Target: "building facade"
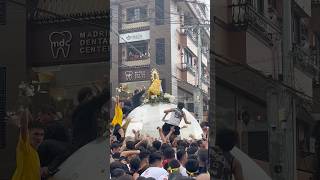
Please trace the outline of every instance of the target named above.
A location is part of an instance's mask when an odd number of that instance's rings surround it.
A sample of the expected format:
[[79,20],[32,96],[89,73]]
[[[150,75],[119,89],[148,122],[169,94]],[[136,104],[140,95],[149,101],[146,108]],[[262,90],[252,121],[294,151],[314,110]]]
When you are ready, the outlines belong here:
[[[35,85],[37,92],[33,99],[33,112],[38,112],[40,105],[48,104],[52,104],[67,118],[68,112],[64,111],[67,109],[71,110],[77,103],[77,91],[83,87],[93,87],[93,84],[103,79],[105,75],[109,72],[109,33],[108,29],[109,11],[109,2],[104,0],[84,1],[48,1],[44,0],[34,1],[24,1],[4,1],[5,7],[2,0],[0,3],[1,11],[0,15],[1,61],[0,59],[1,73],[5,67],[6,73],[7,111],[16,111],[17,107],[18,89],[19,84],[23,81],[37,81]],[[8,162],[0,164],[0,179],[10,179],[15,168],[15,151],[19,133],[18,127],[11,122],[6,122],[5,127],[6,131],[6,144],[0,148],[0,159],[4,162]],[[7,10],[2,15],[4,6]],[[1,129],[3,127],[3,120],[1,120]]]
[[[195,98],[194,93],[196,89],[201,89],[202,95],[201,99],[207,108],[209,89],[209,28],[208,19],[209,21],[208,7],[204,4],[190,3],[186,2],[158,0],[154,1],[146,0],[138,0],[134,1],[118,1],[111,3],[112,19],[111,34],[114,34],[114,38],[111,38],[113,65],[113,72],[118,71],[118,83],[114,81],[118,86],[121,84],[127,84],[131,92],[143,86],[148,87],[150,84],[150,73],[153,68],[159,70],[163,90],[177,97],[177,100],[185,103],[188,110],[194,112],[194,106]],[[200,28],[204,30],[201,33],[201,48],[199,48],[197,32],[198,26],[189,26],[194,24],[201,24]],[[201,68],[203,73],[199,74],[199,70],[198,59],[202,59]],[[202,81],[198,83],[198,77]],[[201,27],[206,23],[206,27]]]
[[[284,73],[282,47],[282,26],[283,10],[282,1],[269,0],[227,1],[218,0],[213,6],[215,27],[214,31],[215,41],[215,56],[217,67],[222,67],[226,69],[216,68],[217,84],[216,92],[217,96],[216,107],[218,126],[227,126],[237,129],[241,135],[239,146],[260,164],[270,175],[275,174],[274,168],[270,162],[271,153],[270,148],[270,129],[271,125],[268,121],[268,111],[272,105],[268,104],[267,94],[268,90],[274,83],[279,84],[284,80]],[[319,21],[316,16],[317,1],[305,1],[293,0],[292,5],[292,53],[294,85],[293,90],[303,92],[295,96],[296,102],[296,130],[296,149],[297,179],[309,179],[314,175],[315,169],[313,165],[315,161],[314,146],[314,140],[311,135],[311,130],[316,122],[312,115],[313,111],[311,106],[314,96],[314,86],[318,83],[319,73],[319,59],[315,52],[319,47],[317,43],[318,35],[315,21]],[[232,94],[222,96],[222,94]]]

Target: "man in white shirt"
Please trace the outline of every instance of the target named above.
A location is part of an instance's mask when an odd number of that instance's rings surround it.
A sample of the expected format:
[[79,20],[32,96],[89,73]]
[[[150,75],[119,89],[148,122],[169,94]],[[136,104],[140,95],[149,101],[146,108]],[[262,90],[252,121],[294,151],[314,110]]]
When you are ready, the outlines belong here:
[[163,168],[162,167],[162,155],[157,152],[153,153],[149,156],[149,163],[150,167],[144,171],[141,175],[143,177],[147,177],[145,178],[151,177],[156,179],[157,180],[168,180],[169,173]]
[[[174,127],[174,131],[173,136],[176,137],[180,135],[180,128],[179,126],[182,119],[184,119],[185,123],[187,124],[191,124],[191,122],[187,121],[187,119],[185,113],[183,112],[184,104],[181,102],[179,102],[177,106],[177,108],[173,108],[165,110],[164,112],[165,114],[162,120],[165,122],[162,128],[163,132],[163,133],[166,137],[169,133],[172,127]],[[166,116],[170,113],[171,113],[171,118],[170,116],[169,120],[165,120]]]
[[187,154],[185,150],[181,149],[177,151],[176,155],[177,159],[180,163],[180,172],[182,176],[186,176],[187,177],[188,175],[186,171],[185,164],[186,163],[188,158],[187,159]]

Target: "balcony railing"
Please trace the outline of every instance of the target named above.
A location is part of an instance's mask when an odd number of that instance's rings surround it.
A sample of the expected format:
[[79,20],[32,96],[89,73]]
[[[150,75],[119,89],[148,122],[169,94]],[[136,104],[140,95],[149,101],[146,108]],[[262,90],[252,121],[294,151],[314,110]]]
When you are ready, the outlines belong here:
[[121,25],[121,29],[123,30],[138,29],[142,28],[146,28],[150,26],[150,23],[149,18],[144,18],[146,19],[142,19],[134,21],[122,21]]
[[209,79],[208,75],[202,75],[201,79],[205,84],[209,84],[210,83],[210,79]]
[[195,45],[198,45],[197,41],[197,37],[192,31],[188,30],[186,30],[186,35],[192,40]]
[[272,45],[273,39],[273,35],[275,34],[279,34],[281,31],[279,27],[262,14],[258,13],[256,9],[245,0],[237,0],[230,6],[232,9],[232,24],[237,30],[241,30],[245,31],[249,28],[259,35],[266,41],[271,45]]
[[128,62],[129,61],[144,60],[150,58],[149,54],[144,54],[140,55],[136,54],[137,55],[128,55],[127,58]]
[[302,70],[307,72],[314,76],[315,76],[318,74],[320,66],[319,57],[319,50],[315,51],[315,50],[308,51],[310,50],[305,50],[299,46],[298,45],[294,45],[293,48],[293,58],[295,66]]
[[196,71],[194,67],[187,63],[181,63],[182,70],[184,71],[188,71],[192,73],[194,76],[196,72]]

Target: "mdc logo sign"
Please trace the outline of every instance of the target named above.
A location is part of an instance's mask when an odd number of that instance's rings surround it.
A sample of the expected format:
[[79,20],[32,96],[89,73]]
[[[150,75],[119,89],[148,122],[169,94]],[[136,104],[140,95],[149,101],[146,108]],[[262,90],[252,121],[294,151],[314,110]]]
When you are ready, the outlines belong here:
[[56,59],[62,54],[63,57],[65,58],[69,56],[70,49],[72,37],[72,33],[69,31],[63,31],[61,32],[53,32],[49,35],[49,39],[51,47],[52,57]]

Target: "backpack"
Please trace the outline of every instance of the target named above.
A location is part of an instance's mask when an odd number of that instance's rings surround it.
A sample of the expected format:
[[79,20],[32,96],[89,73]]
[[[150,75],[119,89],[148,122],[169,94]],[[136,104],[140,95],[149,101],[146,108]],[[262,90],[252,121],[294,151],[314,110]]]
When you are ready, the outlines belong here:
[[211,172],[212,170],[213,179],[218,180],[232,180],[232,170],[233,172],[232,166],[234,158],[230,153],[223,152],[219,147],[215,147],[214,150],[213,157],[214,157],[211,163],[212,163],[212,167]]

